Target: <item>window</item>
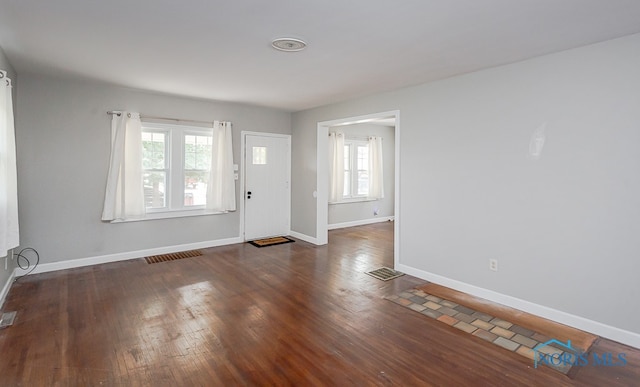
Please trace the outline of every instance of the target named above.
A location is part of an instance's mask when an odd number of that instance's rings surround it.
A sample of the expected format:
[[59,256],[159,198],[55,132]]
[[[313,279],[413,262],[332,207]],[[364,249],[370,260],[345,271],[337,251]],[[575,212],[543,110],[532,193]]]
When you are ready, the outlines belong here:
[[145,205],[148,213],[202,209],[205,209],[212,148],[212,129],[177,125],[143,123],[142,130],[142,145],[143,181]]
[[212,135],[198,134],[192,133],[184,136],[184,198],[184,206],[204,206],[206,203],[206,196],[209,173],[211,162],[211,157]]
[[143,155],[142,153],[143,167],[143,181],[145,204],[145,208],[166,208],[166,194],[168,167],[168,161],[166,158],[168,151],[167,132],[145,131],[143,130],[142,135]]
[[112,131],[111,154],[102,217],[102,221],[121,222],[211,214],[221,214],[236,210],[236,200],[233,157],[232,123],[224,121],[214,121],[211,128],[191,126],[145,123],[141,122],[139,112],[113,111],[112,116]]
[[369,195],[369,147],[367,141],[350,140],[346,138],[344,148],[344,191],[343,195],[344,199],[365,198]]

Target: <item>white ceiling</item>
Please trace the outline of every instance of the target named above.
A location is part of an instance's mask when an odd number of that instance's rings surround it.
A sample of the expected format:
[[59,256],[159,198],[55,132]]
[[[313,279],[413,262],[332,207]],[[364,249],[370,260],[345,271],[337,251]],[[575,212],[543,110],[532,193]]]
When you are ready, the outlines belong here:
[[[295,111],[383,91],[421,83],[640,32],[640,0],[239,0],[233,1],[207,0],[55,0],[0,0],[0,44],[18,74],[38,73],[93,79],[124,86],[179,95],[252,104]],[[308,43],[307,50],[296,53],[279,52],[269,47],[272,39],[285,36],[303,39]]]

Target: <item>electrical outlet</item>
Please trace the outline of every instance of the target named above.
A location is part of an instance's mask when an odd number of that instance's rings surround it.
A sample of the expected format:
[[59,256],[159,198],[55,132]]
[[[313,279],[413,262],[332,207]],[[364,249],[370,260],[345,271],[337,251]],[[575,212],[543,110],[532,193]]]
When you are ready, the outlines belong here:
[[498,260],[496,259],[490,259],[489,262],[489,269],[493,271],[498,271]]

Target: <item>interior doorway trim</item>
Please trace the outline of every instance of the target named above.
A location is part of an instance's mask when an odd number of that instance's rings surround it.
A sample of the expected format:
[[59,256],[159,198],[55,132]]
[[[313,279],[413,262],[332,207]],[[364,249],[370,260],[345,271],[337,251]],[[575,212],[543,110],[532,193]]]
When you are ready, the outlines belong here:
[[400,249],[400,177],[400,110],[390,111],[320,122],[317,125],[317,163],[316,202],[317,204],[316,215],[317,222],[316,227],[316,245],[323,245],[328,243],[328,194],[329,168],[327,156],[328,152],[328,139],[329,127],[362,123],[379,119],[393,117],[395,120],[395,148],[394,152],[395,164],[394,201],[394,266],[399,265]]

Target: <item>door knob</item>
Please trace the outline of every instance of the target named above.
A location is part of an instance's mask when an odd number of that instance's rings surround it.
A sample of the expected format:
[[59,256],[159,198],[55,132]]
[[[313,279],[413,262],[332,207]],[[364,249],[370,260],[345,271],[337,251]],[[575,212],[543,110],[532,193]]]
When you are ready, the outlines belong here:
[[250,199],[251,197],[251,193],[252,195],[251,191],[248,191],[247,194],[247,199]]

